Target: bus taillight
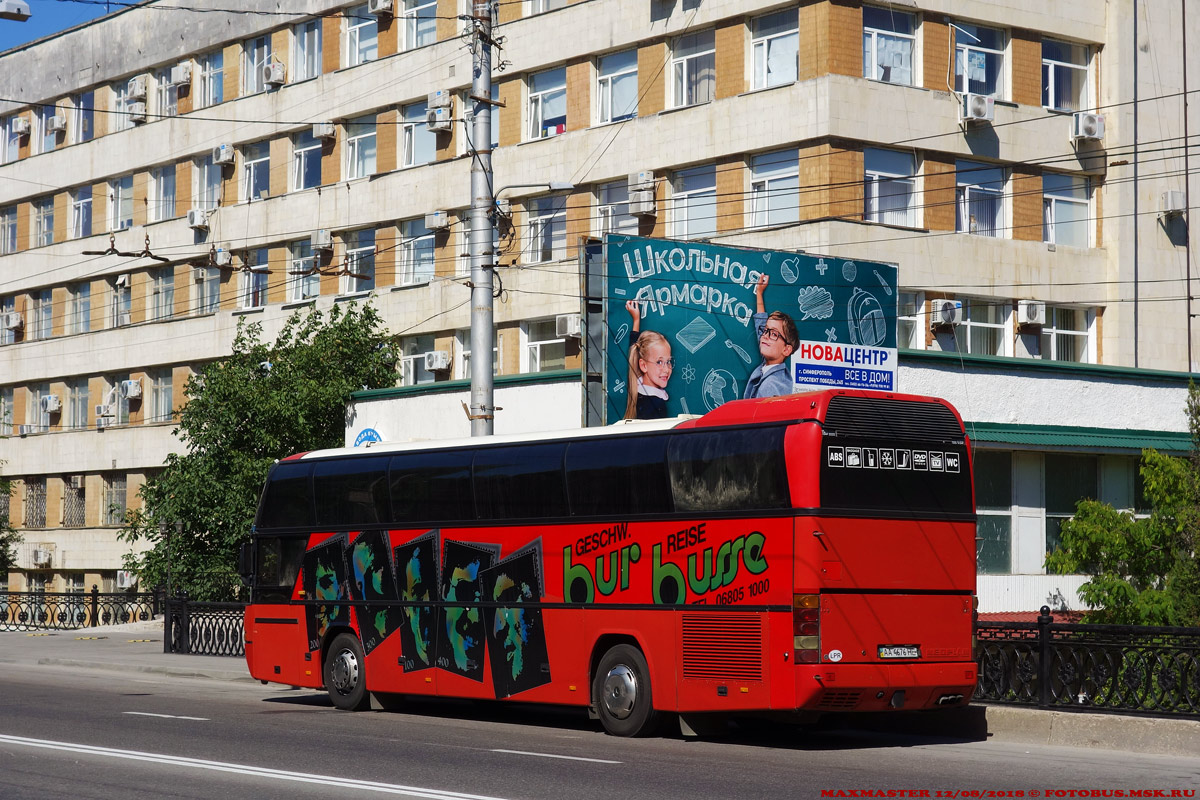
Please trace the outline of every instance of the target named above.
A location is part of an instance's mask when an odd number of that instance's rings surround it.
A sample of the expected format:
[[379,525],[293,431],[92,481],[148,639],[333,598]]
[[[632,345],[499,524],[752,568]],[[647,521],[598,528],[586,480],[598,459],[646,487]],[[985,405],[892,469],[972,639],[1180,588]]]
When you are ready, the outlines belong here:
[[819,664],[819,595],[794,595],[793,608],[794,664]]

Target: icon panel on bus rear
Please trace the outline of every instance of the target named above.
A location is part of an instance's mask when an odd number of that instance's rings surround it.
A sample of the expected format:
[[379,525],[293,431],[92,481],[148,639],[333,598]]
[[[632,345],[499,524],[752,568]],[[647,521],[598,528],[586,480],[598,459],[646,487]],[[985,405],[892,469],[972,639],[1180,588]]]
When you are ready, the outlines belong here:
[[862,452],[863,456],[863,467],[871,469],[875,469],[879,467],[878,450],[874,448],[864,448]]
[[929,471],[943,471],[943,452],[931,451],[929,453]]
[[945,471],[948,473],[958,473],[960,470],[960,457],[958,453],[950,452],[945,452]]
[[912,453],[912,468],[915,470],[928,470],[928,451],[913,450]]
[[879,449],[879,466],[883,469],[891,469],[895,468],[895,451],[892,449]]
[[845,466],[851,468],[858,468],[862,466],[862,458],[861,449],[856,447],[847,447],[845,450]]
[[827,448],[827,464],[831,467],[844,467],[844,452],[842,447],[837,447],[831,446]]
[[897,449],[895,452],[895,469],[908,470],[912,468],[911,457],[911,451],[907,449]]

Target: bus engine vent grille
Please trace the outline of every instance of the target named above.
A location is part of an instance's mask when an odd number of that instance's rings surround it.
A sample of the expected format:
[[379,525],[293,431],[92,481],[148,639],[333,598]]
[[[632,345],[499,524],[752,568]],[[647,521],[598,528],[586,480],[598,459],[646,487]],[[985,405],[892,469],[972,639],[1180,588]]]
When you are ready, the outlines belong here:
[[682,614],[683,678],[688,679],[729,680],[762,680],[762,625],[760,617],[754,614],[723,613],[709,614],[686,614]]
[[954,440],[963,438],[963,429],[955,415],[949,408],[939,403],[887,400],[850,396],[838,396],[831,398],[825,420],[825,429],[843,436],[892,439]]
[[844,690],[827,690],[822,693],[818,701],[817,708],[829,711],[847,711],[854,710],[859,704],[861,697],[861,692]]

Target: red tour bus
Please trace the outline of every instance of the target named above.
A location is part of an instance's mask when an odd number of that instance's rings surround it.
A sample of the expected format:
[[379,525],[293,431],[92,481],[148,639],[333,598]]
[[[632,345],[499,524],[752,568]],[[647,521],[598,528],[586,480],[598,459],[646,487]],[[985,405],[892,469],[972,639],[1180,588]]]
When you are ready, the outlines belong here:
[[263,681],[326,689],[337,708],[368,708],[371,693],[512,700],[586,707],[616,736],[651,733],[665,714],[776,712],[880,711],[955,706],[967,703],[977,680],[972,648],[975,577],[975,515],[969,444],[957,411],[940,399],[888,393],[833,390],[729,403],[701,417],[622,425],[552,436],[520,436],[371,446],[296,455],[272,466],[243,568],[250,575],[251,601],[245,612],[246,657],[251,675]]

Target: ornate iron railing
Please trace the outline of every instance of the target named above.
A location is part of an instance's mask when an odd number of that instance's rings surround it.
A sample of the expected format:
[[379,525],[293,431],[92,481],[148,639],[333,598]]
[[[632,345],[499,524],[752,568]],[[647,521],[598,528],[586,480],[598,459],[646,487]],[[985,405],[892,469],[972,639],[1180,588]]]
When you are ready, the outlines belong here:
[[0,631],[68,630],[151,620],[160,613],[161,597],[154,593],[101,593],[96,585],[90,592],[60,593],[38,592],[0,592]]
[[245,656],[243,614],[245,603],[198,602],[189,600],[186,593],[167,600],[165,605],[164,652],[184,654],[232,656],[238,657]]
[[1019,704],[1057,710],[1097,710],[1200,717],[1200,628],[1156,627],[1054,623],[1047,606],[1034,623],[1003,622],[977,625],[979,677],[975,701]]

